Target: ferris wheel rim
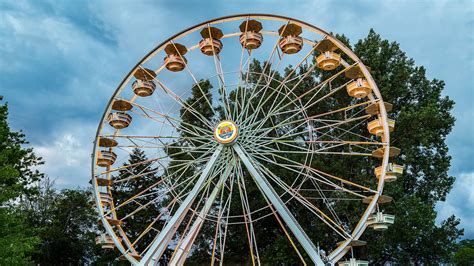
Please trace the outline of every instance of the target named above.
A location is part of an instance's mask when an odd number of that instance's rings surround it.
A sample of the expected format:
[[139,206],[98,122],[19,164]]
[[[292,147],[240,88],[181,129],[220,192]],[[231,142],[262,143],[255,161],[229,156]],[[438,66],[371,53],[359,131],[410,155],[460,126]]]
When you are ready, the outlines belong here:
[[[325,31],[315,26],[303,21],[289,17],[266,14],[257,14],[242,14],[222,17],[210,20],[197,24],[182,31],[172,36],[154,48],[137,63],[125,77],[121,82],[113,94],[109,101],[100,121],[101,121],[97,130],[94,142],[93,151],[93,156],[95,156],[97,149],[97,142],[100,136],[101,129],[106,116],[115,98],[121,90],[129,81],[135,72],[146,60],[160,49],[177,38],[181,36],[200,29],[200,27],[210,24],[218,24],[227,22],[227,20],[237,20],[247,18],[252,18],[286,20],[300,24],[318,31],[318,34],[324,35],[325,38],[329,38],[337,44],[339,48],[346,48],[342,49],[345,54],[354,59],[361,68],[365,75],[379,101],[380,114],[384,121],[385,148],[382,160],[383,167],[388,164],[390,142],[387,119],[388,121],[387,113],[383,104],[383,99],[377,86],[370,73],[362,62],[351,50],[346,47],[335,38]],[[354,228],[352,237],[346,241],[345,245],[341,243],[329,256],[329,261],[337,261],[339,256],[352,240],[357,240],[365,229],[364,225],[370,213],[374,208],[377,202],[379,195],[381,195],[383,190],[384,178],[380,178],[377,187],[377,191],[367,209],[356,228]],[[95,197],[98,201],[98,195],[97,184],[92,183],[96,193]],[[92,161],[92,176],[94,179],[95,173],[94,158]],[[113,229],[107,227],[107,221],[102,221],[108,231]],[[382,176],[385,175],[386,167],[382,168]],[[126,256],[126,252],[121,252]],[[132,261],[135,258],[131,257]]]

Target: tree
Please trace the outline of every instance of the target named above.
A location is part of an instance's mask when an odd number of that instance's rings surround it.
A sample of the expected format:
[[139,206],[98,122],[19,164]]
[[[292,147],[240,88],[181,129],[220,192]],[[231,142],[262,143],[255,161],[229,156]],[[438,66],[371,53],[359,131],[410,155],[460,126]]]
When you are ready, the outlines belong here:
[[395,224],[385,233],[368,235],[367,255],[373,262],[380,263],[387,261],[406,263],[424,264],[447,261],[454,248],[456,239],[462,234],[462,230],[458,229],[459,219],[451,217],[441,223],[441,227],[435,224],[436,215],[434,208],[437,201],[444,201],[454,182],[455,178],[447,174],[451,161],[445,141],[454,124],[454,118],[451,114],[454,102],[447,97],[443,97],[444,82],[436,79],[430,80],[426,78],[424,66],[415,66],[414,60],[407,57],[397,43],[384,40],[371,29],[368,36],[354,45],[354,51],[366,65],[371,66],[371,72],[385,100],[394,105],[394,111],[389,114],[396,122],[396,130],[391,136],[391,144],[402,149],[402,154],[396,161],[405,166],[405,172],[397,182],[387,185],[385,193],[395,198],[395,204],[388,206],[387,211],[393,212],[396,216]]
[[48,224],[44,225],[44,229],[41,234],[42,242],[40,252],[35,258],[35,261],[41,264],[49,264],[53,263],[57,265],[74,264],[84,264],[91,261],[93,257],[93,246],[95,235],[94,224],[96,224],[96,216],[90,201],[91,196],[89,191],[79,190],[63,190],[58,194],[50,211],[52,215]]
[[458,243],[456,252],[453,254],[452,258],[452,262],[456,264],[456,265],[465,266],[471,266],[474,261],[474,240],[470,239],[465,239],[467,240],[463,240]]
[[28,144],[23,133],[11,131],[7,121],[8,113],[8,104],[0,105],[0,188],[2,192],[0,195],[0,203],[4,203],[12,199],[22,196],[28,196],[34,194],[37,190],[36,186],[31,186],[36,182],[40,181],[44,175],[37,170],[33,168],[44,163],[41,159],[35,155],[32,148],[23,148],[23,145]]
[[21,146],[27,144],[24,134],[20,132],[11,132],[7,119],[8,113],[8,106],[4,104],[0,106],[0,265],[7,265],[15,264],[20,265],[26,265],[32,263],[29,254],[35,247],[39,240],[34,229],[27,226],[24,215],[15,208],[17,200],[24,196],[28,196],[33,195],[36,191],[34,183],[42,178],[42,174],[32,168],[43,163],[41,159],[36,156],[31,148],[24,148]]
[[[368,65],[385,101],[394,104],[394,111],[388,115],[396,121],[396,130],[391,136],[391,144],[402,149],[402,155],[394,159],[398,164],[405,165],[406,171],[395,183],[386,185],[384,194],[391,196],[396,200],[394,204],[385,206],[385,212],[395,214],[395,224],[383,233],[367,230],[363,237],[368,243],[367,247],[362,249],[356,254],[377,264],[391,262],[405,264],[412,263],[416,265],[447,261],[454,249],[456,241],[464,231],[457,228],[460,221],[453,216],[447,219],[439,226],[435,224],[436,213],[434,209],[436,202],[444,200],[451,188],[455,179],[447,174],[450,163],[450,158],[445,140],[454,125],[454,119],[451,113],[454,102],[441,94],[445,83],[438,80],[427,80],[424,67],[415,66],[414,60],[407,57],[397,43],[383,40],[372,29],[366,38],[357,42],[352,48],[365,64]],[[376,160],[369,160],[363,163],[352,158],[328,156],[314,159],[313,166],[341,176],[349,176],[353,173],[371,173],[373,168],[379,165]],[[322,247],[335,245],[331,232],[322,228],[320,220],[315,222],[300,214],[305,212],[294,211],[295,215],[302,226],[308,228],[310,236],[325,235],[327,243],[321,243]],[[321,113],[328,110],[334,110],[333,106],[346,106],[351,104],[351,99],[341,94],[333,94],[331,98],[307,110],[309,115]],[[341,69],[330,71],[315,70],[312,77],[306,77],[295,91],[297,95],[301,95],[319,81],[327,79]],[[336,212],[361,208],[357,204],[349,202],[336,207]],[[293,254],[287,246],[287,255],[279,258],[274,261],[289,260]],[[350,42],[345,36],[335,35],[350,48]],[[334,87],[343,86],[342,82],[335,80],[331,83]],[[309,68],[304,64],[298,74],[302,74]],[[358,221],[346,217],[347,223],[352,224]],[[357,133],[370,137],[365,130]],[[286,69],[284,77],[290,73],[290,69]],[[310,99],[302,97],[303,104]],[[270,254],[276,254],[270,245]],[[335,115],[332,119],[344,119]],[[349,64],[355,63],[346,57]],[[269,227],[262,231],[272,231]],[[263,253],[267,247],[262,246]],[[267,240],[272,235],[266,235]],[[260,200],[256,198],[251,201]]]
[[32,228],[36,228],[41,242],[37,250],[32,253],[33,260],[37,263],[44,265],[84,264],[94,260],[94,240],[96,228],[96,214],[92,208],[90,191],[78,189],[74,190],[69,189],[58,191],[54,188],[54,182],[47,177],[40,183],[37,195],[30,197],[22,203],[21,208],[28,218],[28,225]]
[[[439,225],[435,223],[436,213],[434,209],[436,203],[445,199],[454,182],[455,178],[447,174],[450,164],[450,158],[445,140],[454,125],[454,118],[451,114],[454,102],[447,97],[442,96],[444,82],[436,79],[427,80],[424,67],[416,66],[414,60],[407,57],[397,43],[384,40],[371,29],[366,38],[357,42],[352,48],[365,64],[368,65],[385,101],[394,104],[394,110],[388,115],[396,121],[396,130],[391,136],[391,144],[402,149],[402,155],[394,159],[396,163],[405,165],[405,174],[394,183],[386,185],[384,193],[395,198],[394,204],[384,206],[385,212],[395,214],[395,224],[383,233],[367,230],[363,237],[369,244],[355,253],[377,264],[388,262],[405,264],[412,263],[419,265],[448,261],[463,230],[458,228],[460,220],[452,216]],[[291,246],[282,244],[281,233],[276,223],[269,221],[260,223],[258,233],[263,232],[262,237],[258,237],[260,254],[272,254],[269,262],[296,261]],[[346,176],[352,173],[372,173],[374,167],[380,163],[372,159],[362,163],[351,158],[328,157],[313,160],[314,168],[323,167],[329,172]],[[291,206],[302,226],[307,229],[309,236],[326,235],[326,243],[321,243],[322,247],[334,245],[335,238],[330,230],[321,229],[320,221],[310,220],[298,211],[299,206]],[[230,239],[226,248],[226,257],[231,260],[238,261],[249,254],[247,250],[241,246],[247,239],[229,231]],[[326,79],[341,69],[332,72],[317,70],[300,83],[295,93],[299,96],[320,81]],[[309,115],[320,113],[337,105],[349,105],[351,99],[345,95],[334,94],[330,99],[307,110]],[[263,204],[261,194],[256,191],[249,194],[251,204],[257,206]],[[338,207],[337,211],[360,207],[359,203],[347,203]],[[251,71],[260,72],[264,69],[258,61],[254,61],[251,67]],[[278,96],[266,94],[256,95],[254,101],[264,98]],[[349,41],[345,36],[336,35],[339,39],[351,48]],[[282,75],[276,74],[276,80],[289,74],[290,68]],[[304,73],[309,67],[304,64],[298,74]],[[230,93],[231,99],[238,100],[238,93]],[[250,75],[251,82],[256,83],[257,75]],[[358,222],[347,217],[346,222],[350,224]],[[358,133],[370,137],[365,130]],[[345,58],[350,64],[354,63],[349,58]],[[338,84],[336,80],[332,85],[337,88]],[[310,99],[302,97],[303,103]]]
[[[119,174],[114,179],[123,181],[116,181],[112,187],[115,206],[121,206],[116,209],[118,218],[123,220],[122,228],[126,228],[127,235],[132,242],[139,238],[135,246],[138,250],[142,250],[150,244],[154,237],[153,230],[150,232],[148,227],[160,213],[161,199],[157,196],[162,186],[153,186],[158,180],[158,169],[152,166],[152,162],[148,162],[146,155],[142,150],[135,148],[131,153],[128,162],[123,164],[124,169],[119,171]],[[140,193],[141,197],[137,197],[132,201],[122,206],[119,205]],[[159,221],[153,225],[158,227],[162,222]]]
[[34,234],[36,234],[35,230],[28,226],[24,216],[16,210],[9,208],[0,208],[0,265],[29,265],[34,263],[29,255],[39,243],[39,238]]

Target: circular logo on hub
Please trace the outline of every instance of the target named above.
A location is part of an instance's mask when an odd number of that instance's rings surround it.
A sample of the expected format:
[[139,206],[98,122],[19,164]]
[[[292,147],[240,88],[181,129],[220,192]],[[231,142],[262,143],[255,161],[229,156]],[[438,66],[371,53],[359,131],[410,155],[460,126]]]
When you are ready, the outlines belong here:
[[214,131],[214,135],[216,139],[219,143],[226,144],[233,142],[237,137],[238,135],[238,129],[235,123],[231,121],[227,120],[223,121],[221,121],[217,126]]

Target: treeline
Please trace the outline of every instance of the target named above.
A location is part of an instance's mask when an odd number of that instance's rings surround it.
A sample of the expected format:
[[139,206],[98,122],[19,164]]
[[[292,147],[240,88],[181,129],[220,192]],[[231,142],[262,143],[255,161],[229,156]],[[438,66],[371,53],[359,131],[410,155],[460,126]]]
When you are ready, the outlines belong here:
[[24,133],[11,131],[7,121],[8,111],[7,103],[0,104],[0,265],[69,265],[108,264],[114,261],[118,256],[117,252],[105,250],[95,245],[95,238],[99,231],[97,223],[97,215],[92,205],[91,191],[87,189],[73,189],[57,190],[51,180],[35,168],[44,163],[40,157],[36,156],[33,150],[28,146]]

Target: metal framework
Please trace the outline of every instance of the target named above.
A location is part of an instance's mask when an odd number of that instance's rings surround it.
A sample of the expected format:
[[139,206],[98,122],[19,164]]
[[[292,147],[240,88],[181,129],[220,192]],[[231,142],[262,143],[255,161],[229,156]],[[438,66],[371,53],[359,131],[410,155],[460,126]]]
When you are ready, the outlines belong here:
[[[259,254],[258,223],[266,219],[274,219],[302,262],[306,265],[305,255],[316,265],[333,265],[352,252],[367,227],[385,228],[394,218],[382,212],[379,204],[389,201],[382,193],[385,182],[393,181],[404,168],[390,163],[389,159],[400,151],[390,145],[390,135],[395,123],[386,116],[392,105],[385,103],[368,69],[353,52],[337,39],[315,26],[293,18],[263,14],[244,14],[219,18],[198,24],[169,38],[150,52],[127,74],[110,99],[97,130],[92,157],[92,180],[96,206],[107,237],[96,240],[107,248],[116,247],[133,265],[183,264],[194,251],[196,241],[203,235],[208,247],[210,265],[224,264],[227,235],[238,227],[245,229],[250,260],[255,266],[266,260]],[[130,225],[135,223],[135,217],[149,212],[157,215],[148,219],[141,230],[131,232]],[[132,163],[127,161],[136,148],[145,152],[147,159]],[[358,162],[362,165],[378,165],[375,174],[357,166]],[[330,232],[331,238],[307,232],[312,230]],[[367,265],[364,261],[351,260],[346,265]],[[311,217],[311,224],[300,224],[301,217]],[[349,211],[342,208],[349,202],[357,207]],[[255,58],[264,64],[259,68],[251,64]],[[346,162],[338,167],[331,166],[331,162]]]

